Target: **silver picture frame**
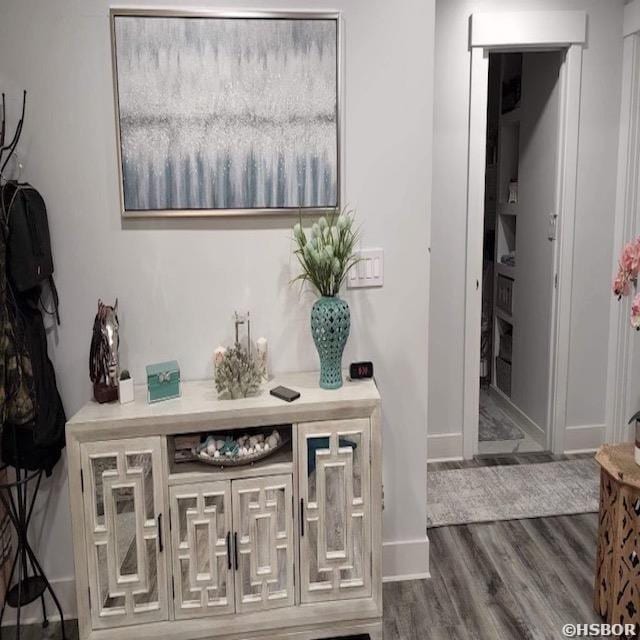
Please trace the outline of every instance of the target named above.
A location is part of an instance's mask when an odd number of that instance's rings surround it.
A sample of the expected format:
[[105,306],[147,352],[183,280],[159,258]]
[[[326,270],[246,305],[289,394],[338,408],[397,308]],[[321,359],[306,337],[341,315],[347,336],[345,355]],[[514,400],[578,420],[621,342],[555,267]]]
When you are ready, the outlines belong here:
[[[122,218],[213,217],[225,216],[318,215],[340,210],[342,206],[344,185],[343,172],[343,46],[342,42],[343,34],[342,14],[338,11],[260,11],[194,10],[133,8],[110,8],[110,20],[113,90],[120,207]],[[297,203],[293,205],[281,206],[190,208],[168,208],[164,207],[138,208],[127,207],[125,192],[125,177],[120,100],[118,68],[118,46],[116,25],[118,19],[128,17],[151,18],[198,18],[248,20],[322,20],[335,22],[335,65],[335,187],[332,183],[332,189],[335,193],[334,202],[323,203],[318,206],[307,206]]]

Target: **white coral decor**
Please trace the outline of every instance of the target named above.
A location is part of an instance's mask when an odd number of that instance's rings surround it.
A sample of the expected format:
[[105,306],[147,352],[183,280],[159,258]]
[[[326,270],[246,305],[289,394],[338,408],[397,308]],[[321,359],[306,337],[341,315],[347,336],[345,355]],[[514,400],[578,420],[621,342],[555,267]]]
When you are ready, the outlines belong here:
[[255,360],[239,343],[227,351],[221,363],[215,369],[215,385],[219,394],[228,393],[233,399],[245,397],[257,391],[261,380],[261,372]]

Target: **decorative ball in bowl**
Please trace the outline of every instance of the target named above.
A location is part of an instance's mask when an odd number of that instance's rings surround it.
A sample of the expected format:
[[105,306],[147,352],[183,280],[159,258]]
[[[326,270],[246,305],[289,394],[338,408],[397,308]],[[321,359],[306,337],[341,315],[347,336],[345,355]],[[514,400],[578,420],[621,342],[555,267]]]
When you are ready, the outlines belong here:
[[236,438],[228,435],[211,435],[202,443],[193,450],[194,459],[204,463],[222,467],[248,465],[271,455],[285,445],[289,439],[288,435],[282,434],[275,428],[270,435],[259,433],[251,435],[244,434]]

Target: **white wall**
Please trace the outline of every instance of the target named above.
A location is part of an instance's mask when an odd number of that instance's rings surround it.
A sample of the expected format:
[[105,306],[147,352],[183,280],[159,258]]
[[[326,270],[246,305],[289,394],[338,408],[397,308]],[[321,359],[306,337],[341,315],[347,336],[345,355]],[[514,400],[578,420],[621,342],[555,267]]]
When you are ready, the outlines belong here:
[[[290,227],[294,220],[214,220],[122,223],[119,214],[107,0],[2,0],[0,7],[0,86],[10,94],[14,114],[19,90],[28,89],[29,101],[22,147],[26,178],[42,191],[49,210],[62,324],[51,332],[51,349],[67,414],[71,415],[89,398],[88,353],[91,328],[98,296],[107,301],[119,298],[122,361],[141,382],[145,364],[172,357],[179,359],[185,380],[212,376],[210,357],[215,346],[231,339],[233,309],[250,309],[255,333],[268,337],[273,369],[283,371],[317,368],[317,360],[308,327],[311,295],[301,300],[288,283],[296,269],[291,261]],[[428,256],[431,196],[433,0],[383,1],[315,0],[306,7],[343,10],[346,47],[346,201],[357,209],[364,234],[364,245],[385,248],[385,288],[348,294],[354,324],[344,360],[372,358],[383,399],[385,509],[384,539],[388,544],[387,573],[426,570],[426,475]],[[39,509],[46,522],[40,530],[38,548],[50,577],[68,587],[73,571],[65,467],[59,465],[52,481],[47,482]],[[295,0],[252,0],[250,8],[299,8]],[[247,7],[241,0],[225,0],[224,7]],[[216,6],[195,0],[191,6]],[[144,5],[142,0],[120,4]],[[153,6],[171,6],[158,0]]]
[[468,19],[473,12],[487,11],[550,10],[585,10],[588,14],[588,42],[583,55],[583,66],[577,206],[572,304],[567,419],[568,427],[589,427],[586,433],[580,429],[569,431],[566,447],[571,448],[576,441],[587,442],[590,436],[601,437],[605,416],[608,325],[616,170],[616,160],[622,50],[622,0],[438,0],[436,4],[436,28],[433,191],[432,208],[432,258],[429,324],[429,456],[461,455],[464,297],[466,242],[466,182],[469,85]]

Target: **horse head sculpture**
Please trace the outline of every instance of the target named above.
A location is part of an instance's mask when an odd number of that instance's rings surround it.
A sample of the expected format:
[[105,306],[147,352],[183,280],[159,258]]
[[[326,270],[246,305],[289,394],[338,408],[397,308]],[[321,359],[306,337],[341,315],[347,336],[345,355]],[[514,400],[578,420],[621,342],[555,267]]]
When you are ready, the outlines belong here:
[[118,302],[116,298],[115,304],[111,307],[98,300],[98,310],[94,320],[93,331],[90,352],[90,377],[93,384],[95,399],[99,402],[107,402],[117,399],[117,393],[119,373],[119,359],[118,355],[119,339],[119,323],[117,315]]

